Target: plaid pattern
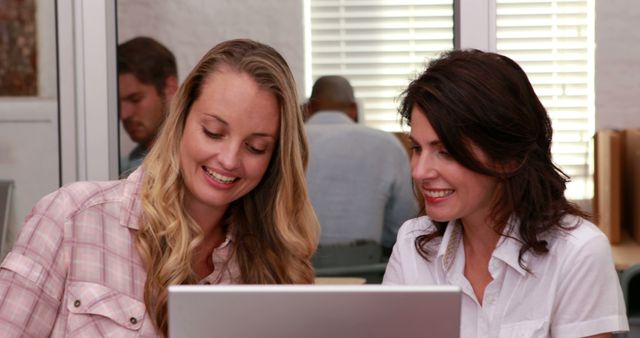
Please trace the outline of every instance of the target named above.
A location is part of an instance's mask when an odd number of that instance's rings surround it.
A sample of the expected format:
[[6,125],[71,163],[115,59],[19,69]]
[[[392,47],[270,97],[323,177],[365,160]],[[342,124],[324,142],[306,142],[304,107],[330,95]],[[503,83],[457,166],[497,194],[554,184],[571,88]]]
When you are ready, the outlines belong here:
[[[141,207],[137,197],[143,170],[139,169],[125,180],[106,182],[78,182],[64,187],[46,196],[38,202],[27,218],[17,242],[0,267],[0,332],[3,337],[158,337],[145,308],[143,298],[146,273],[135,246],[135,239]],[[232,247],[230,237],[213,252],[212,260],[217,268],[212,274],[203,279],[201,283],[228,284],[238,280],[238,270],[235,264],[223,264],[229,260]]]

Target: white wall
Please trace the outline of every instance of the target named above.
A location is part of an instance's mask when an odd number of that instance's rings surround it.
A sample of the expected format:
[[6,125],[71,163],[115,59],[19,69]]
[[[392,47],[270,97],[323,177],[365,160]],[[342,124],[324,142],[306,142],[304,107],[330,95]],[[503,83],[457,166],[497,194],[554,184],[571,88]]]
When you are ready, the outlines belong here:
[[[56,189],[59,185],[59,177],[57,101],[49,99],[18,98],[4,99],[0,100],[0,178],[14,180],[14,191],[9,211],[9,221],[7,233],[7,240],[2,251],[11,246],[26,216],[36,202],[46,194]],[[0,258],[4,254],[0,252]]]
[[[174,1],[170,0],[118,0],[118,41],[122,42],[137,36],[148,36],[156,39],[167,46],[177,57],[179,79],[183,80],[203,55],[216,44],[222,41],[234,38],[250,38],[270,45],[280,52],[288,62],[298,85],[298,91],[301,101],[304,96],[304,41],[302,0],[217,0],[213,1],[191,0]],[[125,131],[121,127],[121,154],[126,155],[134,146]]]
[[47,0],[40,0],[36,2],[38,89],[39,97],[0,97],[0,178],[14,180],[14,189],[9,211],[9,221],[6,240],[0,253],[0,258],[4,257],[6,250],[11,247],[24,219],[33,206],[39,199],[59,186],[60,179],[58,149],[58,117],[56,71],[56,47],[54,2]]
[[603,128],[640,128],[640,2],[636,0],[618,0],[612,1],[596,0],[596,43],[595,76],[596,129]]

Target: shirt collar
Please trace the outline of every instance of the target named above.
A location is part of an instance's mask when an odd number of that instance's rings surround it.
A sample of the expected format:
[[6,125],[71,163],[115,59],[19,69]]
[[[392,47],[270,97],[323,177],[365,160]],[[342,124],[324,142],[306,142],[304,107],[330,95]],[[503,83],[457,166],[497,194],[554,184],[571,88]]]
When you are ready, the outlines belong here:
[[307,121],[306,124],[351,124],[356,123],[348,117],[345,113],[338,111],[318,111],[311,116]]
[[[509,221],[492,255],[495,258],[502,261],[522,275],[526,275],[526,271],[519,265],[519,251],[522,245],[518,229],[519,222],[512,217]],[[456,221],[449,221],[441,242],[437,256],[440,261],[445,271],[449,271],[454,265],[457,255],[458,249],[462,242],[462,227],[460,223]],[[527,251],[523,256],[523,261],[526,263],[530,255]]]
[[125,179],[123,197],[120,216],[120,225],[136,230],[139,230],[139,217],[141,213],[141,209],[140,188],[144,172],[142,167],[139,167]]
[[437,256],[437,259],[440,259],[443,265],[444,270],[447,271],[452,267],[455,261],[457,249],[462,240],[462,229],[460,225],[457,221],[449,221],[445,230],[439,249]]
[[[528,272],[519,265],[519,253],[522,246],[522,241],[519,232],[519,221],[512,217],[511,217],[506,226],[502,236],[500,238],[492,256],[502,261],[522,275],[524,275]],[[523,262],[526,264],[530,257],[529,250],[523,254]]]

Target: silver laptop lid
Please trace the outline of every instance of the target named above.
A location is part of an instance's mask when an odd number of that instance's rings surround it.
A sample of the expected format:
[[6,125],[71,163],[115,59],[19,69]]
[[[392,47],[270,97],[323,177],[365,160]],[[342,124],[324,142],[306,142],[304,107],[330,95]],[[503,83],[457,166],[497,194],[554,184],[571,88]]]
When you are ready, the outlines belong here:
[[233,285],[229,286],[173,286],[169,288],[169,337],[197,338],[202,337],[237,338],[307,338],[376,338],[401,337],[405,338],[420,337],[459,337],[461,296],[459,288],[450,286],[324,285]]

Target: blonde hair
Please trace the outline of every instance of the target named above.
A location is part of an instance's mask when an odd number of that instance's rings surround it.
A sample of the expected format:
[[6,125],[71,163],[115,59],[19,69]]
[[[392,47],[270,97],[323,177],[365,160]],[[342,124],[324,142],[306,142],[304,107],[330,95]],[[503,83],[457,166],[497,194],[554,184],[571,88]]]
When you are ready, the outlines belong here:
[[280,135],[268,168],[259,184],[249,193],[232,204],[228,211],[234,245],[233,256],[239,267],[241,284],[313,283],[314,274],[310,259],[316,248],[319,234],[319,224],[308,198],[305,180],[305,171],[308,158],[307,143],[293,77],[285,59],[271,47],[251,40],[241,39],[222,42],[206,53],[181,86],[172,103],[169,114],[153,147],[144,161],[144,175],[141,188],[142,214],[136,244],[147,270],[144,297],[147,310],[160,333],[167,334],[167,286],[198,283],[192,264],[192,254],[202,240],[201,229],[186,212],[183,203],[186,188],[180,172],[179,151],[186,119],[192,105],[198,98],[205,80],[222,65],[247,74],[276,97],[280,111]]

